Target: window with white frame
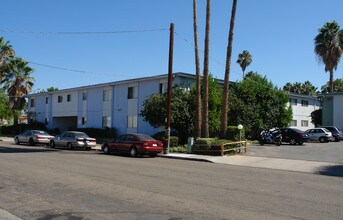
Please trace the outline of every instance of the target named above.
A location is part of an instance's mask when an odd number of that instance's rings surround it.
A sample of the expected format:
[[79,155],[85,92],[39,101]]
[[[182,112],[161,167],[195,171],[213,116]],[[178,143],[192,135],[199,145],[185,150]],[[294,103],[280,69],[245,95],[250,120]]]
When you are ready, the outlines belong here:
[[301,127],[308,127],[309,122],[307,121],[309,120],[301,120]]
[[297,125],[297,120],[292,120],[291,125],[291,126],[296,127]]
[[106,127],[110,128],[111,126],[111,117],[109,116],[103,116],[102,119],[102,128],[106,128]]
[[128,116],[128,128],[137,128],[137,116]]
[[35,99],[31,99],[30,102],[30,107],[33,108],[35,107]]
[[136,86],[132,87],[128,87],[128,99],[134,99],[138,98],[138,87]]
[[159,94],[163,94],[167,92],[167,83],[160,83],[159,86]]
[[297,104],[297,99],[291,98],[289,99],[290,105],[296,106]]
[[103,90],[103,101],[110,101],[111,99],[111,90],[107,89],[105,90]]
[[304,107],[308,107],[308,101],[306,100],[301,100],[301,106]]
[[83,101],[87,100],[87,94],[88,93],[84,92],[82,94],[82,99]]
[[71,100],[71,95],[69,93],[67,96],[67,102],[70,102]]
[[58,96],[58,103],[61,103],[63,100],[63,96],[59,95],[61,96]]

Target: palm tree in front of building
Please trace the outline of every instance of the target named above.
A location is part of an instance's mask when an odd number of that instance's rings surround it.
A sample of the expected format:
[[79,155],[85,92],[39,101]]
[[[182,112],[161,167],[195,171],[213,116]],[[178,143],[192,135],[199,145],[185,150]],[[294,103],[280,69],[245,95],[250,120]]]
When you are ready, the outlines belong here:
[[335,21],[325,23],[323,27],[318,30],[319,31],[318,35],[314,39],[315,48],[314,49],[315,53],[318,58],[319,62],[322,62],[325,66],[325,72],[329,72],[330,75],[329,80],[329,93],[333,93],[334,89],[333,88],[333,74],[339,64],[342,53],[343,47],[343,30],[340,30],[340,27],[336,21]]
[[[22,110],[26,103],[25,97],[28,93],[32,91],[32,88],[34,83],[34,79],[31,75],[33,69],[27,65],[29,63],[21,58],[11,58],[7,64],[4,70],[3,75],[1,82],[3,86],[9,97],[9,105],[10,109],[15,110]],[[14,121],[14,126],[16,130],[18,123],[18,118],[19,117],[15,116]]]
[[244,50],[243,52],[238,55],[238,59],[237,62],[240,66],[242,68],[243,74],[243,78],[244,80],[245,72],[246,68],[252,63],[252,55],[248,52],[250,51]]
[[4,71],[5,65],[9,60],[12,56],[13,58],[15,54],[13,49],[9,42],[10,41],[5,41],[3,37],[0,37],[0,78],[1,80]]

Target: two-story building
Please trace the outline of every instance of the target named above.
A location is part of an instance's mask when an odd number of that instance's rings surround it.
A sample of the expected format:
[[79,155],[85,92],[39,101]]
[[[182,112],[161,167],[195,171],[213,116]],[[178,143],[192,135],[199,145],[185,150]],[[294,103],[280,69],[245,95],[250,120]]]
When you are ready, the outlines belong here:
[[311,121],[311,113],[315,110],[321,108],[321,102],[318,98],[317,96],[313,96],[303,95],[293,93],[289,93],[290,98],[289,100],[289,104],[292,108],[293,112],[293,116],[292,121],[290,127],[299,129],[304,131],[308,129],[314,128],[315,126]]
[[[152,127],[139,116],[144,100],[152,94],[163,93],[167,91],[167,86],[168,74],[127,80],[86,86],[68,89],[59,90],[51,92],[37,93],[28,95],[29,102],[28,109],[30,118],[46,124],[49,129],[58,128],[62,130],[66,130],[71,127],[76,128],[97,128],[112,127],[118,129],[118,133],[142,133],[153,134],[161,130]],[[195,75],[184,73],[173,73],[173,85],[179,84],[184,88],[190,88],[195,81]]]
[[322,99],[323,104],[322,121],[323,126],[335,126],[340,129],[343,129],[343,93],[334,93],[332,94],[322,94],[320,95]]

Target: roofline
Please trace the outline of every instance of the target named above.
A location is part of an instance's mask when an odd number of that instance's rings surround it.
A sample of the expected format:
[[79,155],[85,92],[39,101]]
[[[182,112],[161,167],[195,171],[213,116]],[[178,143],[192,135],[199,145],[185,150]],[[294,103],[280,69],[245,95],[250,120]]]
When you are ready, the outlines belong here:
[[[112,86],[125,83],[133,83],[139,81],[145,81],[153,79],[160,79],[168,77],[168,74],[160,74],[162,75],[157,75],[153,76],[136,78],[123,80],[110,82],[97,84],[70,88],[59,90],[49,92],[45,92],[28,94],[27,97],[33,96],[36,95],[47,95],[65,92],[72,91],[85,90],[90,88],[94,88],[108,86]],[[188,73],[180,72],[176,72],[172,74],[174,75],[174,77],[180,76],[181,77],[190,78],[195,79],[196,76],[192,74]],[[219,79],[215,79],[220,83],[224,83],[224,80]]]

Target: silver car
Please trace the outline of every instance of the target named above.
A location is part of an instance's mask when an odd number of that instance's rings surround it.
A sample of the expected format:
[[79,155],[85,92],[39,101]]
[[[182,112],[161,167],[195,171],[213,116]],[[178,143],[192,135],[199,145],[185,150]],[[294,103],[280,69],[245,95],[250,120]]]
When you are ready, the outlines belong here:
[[322,143],[327,142],[335,140],[334,139],[331,132],[328,130],[324,128],[313,128],[315,129],[310,129],[305,132],[309,136],[309,140],[316,141],[318,141]]
[[63,147],[69,149],[78,148],[82,148],[86,150],[90,150],[91,148],[96,146],[96,139],[94,138],[90,138],[87,134],[83,132],[73,131],[66,131],[60,135],[55,137],[50,141],[50,145],[52,148],[59,147]]
[[19,145],[21,143],[29,143],[30,145],[41,144],[49,145],[50,141],[54,136],[51,135],[45,131],[39,130],[28,130],[14,137],[14,142]]

